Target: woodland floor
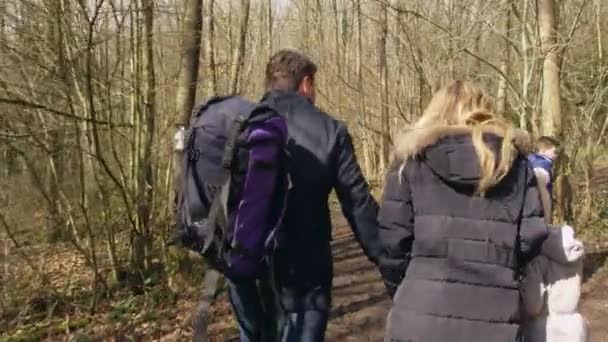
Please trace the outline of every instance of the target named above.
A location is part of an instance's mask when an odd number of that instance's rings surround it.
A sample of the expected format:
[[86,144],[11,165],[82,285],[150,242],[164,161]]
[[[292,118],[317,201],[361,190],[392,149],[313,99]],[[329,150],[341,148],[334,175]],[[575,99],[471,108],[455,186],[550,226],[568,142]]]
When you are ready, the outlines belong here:
[[[180,341],[189,341],[191,334],[190,316],[198,303],[199,289],[191,288],[177,297],[168,295],[168,291],[156,287],[140,296],[127,295],[103,302],[95,315],[86,315],[86,309],[66,309],[65,317],[41,319],[35,324],[8,325],[8,331],[1,331],[4,324],[0,325],[0,341]],[[376,269],[363,255],[342,215],[335,214],[333,248],[335,273],[331,317],[327,333],[327,341],[381,341],[390,303]],[[585,280],[582,297],[581,310],[590,327],[591,342],[608,342],[608,244],[586,239]],[[65,250],[40,253],[29,252],[45,261],[56,279],[66,278],[79,279],[85,284],[87,276],[74,271],[85,267],[76,255]],[[238,336],[225,292],[212,308],[210,332],[214,341],[238,341]],[[594,184],[608,188],[608,168],[602,168],[602,172],[596,173]],[[30,303],[34,302],[36,293],[32,293]]]
[[[13,329],[5,336],[0,330],[0,341],[183,341],[187,341],[191,335],[190,317],[198,301],[198,289],[193,289],[177,298],[170,299],[151,291],[146,299],[131,297],[119,303],[103,304],[96,315],[74,314],[67,318],[46,321],[35,327],[31,325]],[[327,334],[327,341],[381,341],[390,301],[384,291],[384,287],[374,266],[366,259],[342,216],[336,214],[333,245],[335,269],[332,312]],[[589,324],[592,337],[591,342],[608,342],[608,268],[602,267],[608,258],[608,250],[588,252],[585,268],[586,281],[584,286],[581,309]],[[236,329],[225,294],[222,294],[212,309],[212,320],[210,328],[213,341],[238,341]],[[66,266],[63,272],[70,272]]]

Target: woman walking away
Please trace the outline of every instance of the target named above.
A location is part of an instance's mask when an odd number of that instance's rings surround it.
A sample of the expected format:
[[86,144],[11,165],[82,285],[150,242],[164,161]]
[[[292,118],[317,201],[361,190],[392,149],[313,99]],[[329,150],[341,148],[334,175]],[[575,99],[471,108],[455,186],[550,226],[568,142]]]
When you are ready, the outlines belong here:
[[528,139],[525,134],[516,132],[507,121],[495,115],[493,100],[475,85],[456,80],[435,94],[420,120],[396,139],[393,164],[387,175],[383,205],[379,214],[381,239],[388,255],[381,270],[389,292],[394,292],[394,302],[388,318],[385,342],[428,342],[521,341],[520,321],[519,275],[526,262],[537,254],[548,232],[543,217],[534,175],[527,165]]

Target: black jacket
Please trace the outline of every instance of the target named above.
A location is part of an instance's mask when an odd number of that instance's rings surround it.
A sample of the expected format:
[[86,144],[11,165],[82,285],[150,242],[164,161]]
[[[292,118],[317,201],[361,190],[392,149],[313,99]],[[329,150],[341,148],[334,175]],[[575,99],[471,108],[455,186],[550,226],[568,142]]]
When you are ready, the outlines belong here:
[[304,97],[295,93],[275,91],[266,94],[262,100],[267,102],[285,116],[288,128],[288,151],[290,155],[289,170],[293,185],[288,202],[283,239],[275,260],[277,281],[283,293],[284,301],[287,308],[300,306],[328,308],[330,304],[330,295],[333,272],[330,241],[332,228],[328,200],[331,191],[335,190],[342,207],[343,212],[365,253],[373,262],[377,262],[380,251],[377,223],[378,205],[371,195],[356,158],[351,137],[346,126],[318,109]]
[[[510,172],[498,185],[481,197],[474,194],[479,178],[479,164],[469,133],[452,135],[448,128],[444,133],[426,141],[438,141],[417,151],[417,157],[408,159],[404,167],[402,161],[396,163],[387,176],[383,204],[380,213],[380,235],[391,261],[396,273],[403,273],[406,266],[405,277],[397,289],[387,325],[386,341],[436,342],[443,341],[488,341],[513,342],[519,339],[519,274],[525,262],[537,253],[548,231],[543,219],[533,172],[529,169],[524,155],[520,154],[513,163]],[[486,133],[485,139],[494,151],[498,151],[502,138]],[[418,135],[419,141],[426,139]]]

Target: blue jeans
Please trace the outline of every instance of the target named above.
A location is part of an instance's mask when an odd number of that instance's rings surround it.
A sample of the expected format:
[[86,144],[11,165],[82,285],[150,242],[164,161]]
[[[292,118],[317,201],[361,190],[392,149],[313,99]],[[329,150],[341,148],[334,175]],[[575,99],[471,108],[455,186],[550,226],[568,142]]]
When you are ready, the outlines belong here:
[[232,306],[239,328],[241,342],[270,342],[274,341],[287,342],[323,342],[328,319],[328,312],[319,310],[287,311],[280,310],[277,299],[267,281],[240,281],[237,283],[229,282],[229,293]]

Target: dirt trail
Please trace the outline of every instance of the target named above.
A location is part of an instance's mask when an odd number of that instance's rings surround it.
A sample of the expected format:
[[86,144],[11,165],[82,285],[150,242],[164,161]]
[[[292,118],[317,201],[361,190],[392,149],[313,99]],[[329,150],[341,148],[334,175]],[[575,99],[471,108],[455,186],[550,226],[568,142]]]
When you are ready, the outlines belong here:
[[[330,320],[326,336],[326,341],[338,342],[359,341],[383,341],[385,322],[390,305],[378,272],[363,254],[358,244],[355,240],[344,218],[337,214],[334,220],[333,249],[335,274],[333,284],[333,302]],[[608,251],[589,253],[586,258],[585,269],[586,282],[583,288],[581,311],[588,321],[591,333],[590,342],[608,342],[608,269],[601,267],[608,259]],[[239,341],[227,300],[223,299],[214,305],[212,312],[211,336],[213,342]],[[177,310],[181,317],[180,330],[168,328],[170,333],[154,340],[169,341],[180,341],[187,340],[191,332],[189,328],[188,315],[183,315],[184,312],[193,312],[197,299],[193,298]]]
[[581,302],[581,310],[583,315],[588,321],[591,334],[591,342],[608,342],[608,251],[589,253],[586,257],[585,272],[586,281],[583,287]]
[[335,274],[333,284],[333,308],[327,334],[327,341],[382,341],[386,315],[390,306],[390,301],[385,292],[384,286],[376,269],[363,254],[358,244],[354,239],[344,218],[340,216],[335,221],[333,249]]

